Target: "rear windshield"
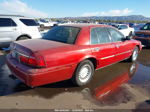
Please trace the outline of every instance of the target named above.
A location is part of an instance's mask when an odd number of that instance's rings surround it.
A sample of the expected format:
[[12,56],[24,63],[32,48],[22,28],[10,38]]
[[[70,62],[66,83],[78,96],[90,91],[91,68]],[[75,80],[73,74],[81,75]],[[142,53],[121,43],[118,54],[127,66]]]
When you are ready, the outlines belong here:
[[49,31],[49,32],[44,35],[43,39],[55,41],[69,44],[74,44],[78,34],[80,30],[80,28],[68,26],[57,26],[55,27],[50,30]]
[[28,26],[38,26],[38,24],[34,21],[36,20],[30,19],[20,19],[21,22]]
[[145,25],[140,29],[143,30],[150,30],[150,23],[149,23]]

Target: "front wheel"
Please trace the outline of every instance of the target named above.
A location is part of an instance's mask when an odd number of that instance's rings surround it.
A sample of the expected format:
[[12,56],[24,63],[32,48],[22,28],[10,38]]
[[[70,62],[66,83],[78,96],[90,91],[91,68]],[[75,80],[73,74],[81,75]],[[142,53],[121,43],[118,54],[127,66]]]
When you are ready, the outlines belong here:
[[137,47],[135,47],[131,56],[128,60],[131,62],[135,62],[137,60],[139,52],[139,48]]
[[86,61],[81,62],[78,66],[75,72],[73,78],[72,76],[72,81],[75,85],[80,86],[86,85],[89,81],[90,83],[90,79],[91,80],[94,73],[94,66],[92,62],[88,60],[84,60]]

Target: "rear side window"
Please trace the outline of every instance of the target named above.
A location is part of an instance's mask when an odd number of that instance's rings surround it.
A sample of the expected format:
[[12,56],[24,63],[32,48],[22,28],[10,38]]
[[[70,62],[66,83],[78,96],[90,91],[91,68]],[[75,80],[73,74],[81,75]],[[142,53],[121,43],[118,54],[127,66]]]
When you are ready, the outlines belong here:
[[102,27],[98,27],[96,28],[92,28],[91,33],[91,44],[96,44],[109,43],[110,41],[109,35],[106,29]]
[[112,40],[113,42],[122,41],[122,38],[125,38],[124,35],[120,33],[120,32],[113,28],[108,28],[108,32],[109,31],[112,38]]
[[38,24],[34,21],[36,20],[30,19],[20,19],[21,22],[28,26],[38,26]]
[[18,26],[16,24],[12,19],[8,18],[0,18],[0,27],[13,27]]

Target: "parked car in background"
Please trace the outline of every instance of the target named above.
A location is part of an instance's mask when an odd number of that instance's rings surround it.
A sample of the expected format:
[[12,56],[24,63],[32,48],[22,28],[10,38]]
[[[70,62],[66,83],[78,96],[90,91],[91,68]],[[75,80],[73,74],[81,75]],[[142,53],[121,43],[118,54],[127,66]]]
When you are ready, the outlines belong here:
[[134,23],[129,23],[129,27],[130,27],[134,28],[132,27],[136,24]]
[[41,38],[41,35],[38,28],[40,26],[38,26],[33,18],[29,18],[21,16],[15,15],[0,15],[0,46],[4,46],[8,45],[13,41],[15,41],[27,39],[34,39]]
[[11,52],[7,56],[7,63],[10,69],[14,75],[20,79],[29,86],[33,87],[64,80],[71,79],[76,85],[81,86],[87,84],[91,80],[95,70],[102,68],[120,61],[128,59],[128,61],[136,61],[140,50],[142,49],[141,42],[127,38],[121,33],[116,29],[112,27],[104,25],[80,24],[71,24],[69,25],[57,26],[51,29],[42,39],[26,40],[12,43],[10,49],[11,47]]
[[134,28],[132,28],[125,24],[118,24],[118,26],[117,27],[120,32],[124,34],[124,36],[130,36],[134,34]]
[[41,20],[38,20],[38,22],[41,28],[42,26],[42,28],[45,27],[51,27],[59,25],[57,24],[59,23],[55,22],[43,19],[39,19]]
[[136,32],[140,31],[140,29],[146,24],[144,23],[139,23],[141,24],[137,24],[133,26],[133,27],[135,31]]
[[136,34],[132,37],[135,39],[141,41],[142,44],[146,46],[150,47],[150,23],[145,24],[142,28],[141,26],[140,31],[134,33]]

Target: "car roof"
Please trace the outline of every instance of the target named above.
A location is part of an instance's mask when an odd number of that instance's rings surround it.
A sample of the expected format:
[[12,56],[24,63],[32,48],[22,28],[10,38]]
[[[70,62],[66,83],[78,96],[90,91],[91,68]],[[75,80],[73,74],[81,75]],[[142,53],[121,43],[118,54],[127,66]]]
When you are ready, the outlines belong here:
[[65,24],[60,26],[69,26],[82,28],[85,27],[112,27],[108,25],[98,24]]
[[20,18],[29,19],[35,19],[33,18],[27,17],[19,15],[10,15],[0,14],[0,18],[18,18],[22,19]]

